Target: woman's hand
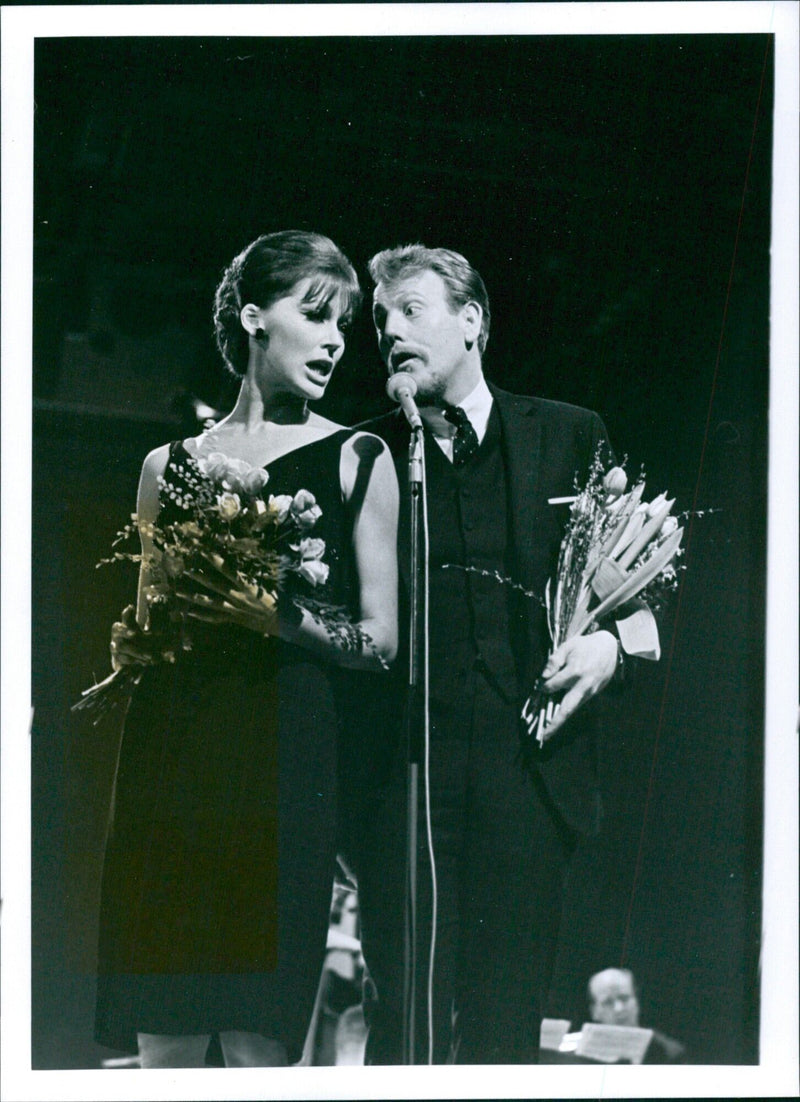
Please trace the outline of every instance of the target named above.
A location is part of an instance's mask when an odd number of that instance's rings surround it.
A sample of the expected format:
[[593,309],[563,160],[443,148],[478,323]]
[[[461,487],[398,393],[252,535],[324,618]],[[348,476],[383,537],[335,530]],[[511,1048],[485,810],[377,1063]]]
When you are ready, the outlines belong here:
[[110,647],[112,668],[115,672],[130,666],[146,666],[154,663],[153,642],[137,623],[134,605],[127,605],[121,615],[121,620],[112,624]]

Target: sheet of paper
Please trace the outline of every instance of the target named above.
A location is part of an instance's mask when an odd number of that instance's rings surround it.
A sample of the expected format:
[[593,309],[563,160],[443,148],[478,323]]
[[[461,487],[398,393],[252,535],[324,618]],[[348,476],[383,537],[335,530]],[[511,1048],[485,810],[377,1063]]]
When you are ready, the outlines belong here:
[[606,1063],[614,1063],[622,1061],[641,1064],[653,1034],[653,1030],[642,1028],[584,1023],[581,1035],[575,1054]]
[[571,1024],[569,1020],[563,1019],[558,1019],[544,1018],[541,1023],[540,1032],[540,1047],[544,1049],[558,1050],[561,1043]]

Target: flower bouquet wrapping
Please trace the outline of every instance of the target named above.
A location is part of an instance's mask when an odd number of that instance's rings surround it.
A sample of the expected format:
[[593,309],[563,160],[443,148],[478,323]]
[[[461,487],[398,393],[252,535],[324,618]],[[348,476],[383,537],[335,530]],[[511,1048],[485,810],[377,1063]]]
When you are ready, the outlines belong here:
[[[555,577],[549,579],[544,595],[552,651],[571,638],[589,633],[600,627],[614,628],[624,653],[653,660],[661,657],[658,630],[653,612],[678,582],[674,561],[679,552],[683,529],[672,512],[674,501],[662,493],[649,502],[643,500],[645,484],[641,479],[629,491],[625,469],[616,466],[603,474],[599,453],[594,460],[586,485],[572,498],[556,500],[571,503],[570,518],[561,544]],[[560,704],[540,691],[527,698],[521,714],[529,736],[543,746],[545,729],[557,712]]]
[[[147,629],[140,629],[130,605],[112,629],[112,639],[132,640],[137,658],[133,664],[120,666],[105,680],[86,689],[72,709],[91,711],[96,722],[111,709],[127,705],[132,691],[149,665],[177,660],[181,652],[192,649],[186,622],[189,607],[201,620],[206,607],[215,622],[242,622],[235,605],[228,600],[233,590],[243,592],[267,614],[287,605],[309,612],[344,650],[358,650],[369,640],[344,609],[330,601],[325,591],[329,573],[325,541],[312,533],[323,512],[309,490],[264,498],[269,472],[218,452],[203,458],[188,457],[173,469],[180,479],[159,478],[159,496],[180,508],[180,519],[166,520],[164,510],[154,523],[144,522],[135,514],[114,540],[111,556],[97,565],[123,561],[140,563],[146,568],[143,595],[147,605]],[[135,552],[119,549],[139,532],[148,551]]]

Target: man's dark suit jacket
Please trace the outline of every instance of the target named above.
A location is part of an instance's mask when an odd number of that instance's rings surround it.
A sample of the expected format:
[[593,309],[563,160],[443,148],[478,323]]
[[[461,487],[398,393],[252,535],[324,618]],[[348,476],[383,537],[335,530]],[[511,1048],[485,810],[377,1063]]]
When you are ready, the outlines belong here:
[[[588,410],[548,400],[513,395],[489,384],[500,419],[508,490],[510,559],[514,581],[543,598],[520,601],[519,621],[515,626],[522,639],[522,670],[519,702],[521,707],[545,664],[549,643],[543,599],[548,578],[555,573],[561,540],[569,514],[569,506],[548,504],[548,499],[574,494],[576,485],[583,486],[598,448],[602,449],[604,466],[610,455],[605,427],[598,415]],[[583,709],[541,749],[534,743],[528,756],[532,767],[539,774],[557,811],[570,829],[587,835],[598,831],[602,812],[596,780],[596,751],[597,701],[593,701]],[[401,490],[400,547],[400,572],[403,583],[408,584],[407,528],[408,492],[407,462],[410,431],[400,410],[359,426],[385,439],[395,459]]]

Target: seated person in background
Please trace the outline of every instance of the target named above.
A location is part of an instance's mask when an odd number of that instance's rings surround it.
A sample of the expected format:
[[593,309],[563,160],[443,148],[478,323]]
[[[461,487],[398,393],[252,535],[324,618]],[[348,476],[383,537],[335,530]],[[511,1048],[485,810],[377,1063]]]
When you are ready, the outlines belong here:
[[[632,972],[627,969],[608,968],[593,975],[588,983],[588,999],[591,1020],[600,1024],[630,1027],[640,1027],[640,1010],[637,985]],[[653,1036],[642,1063],[653,1064],[685,1062],[685,1046],[653,1029]]]

